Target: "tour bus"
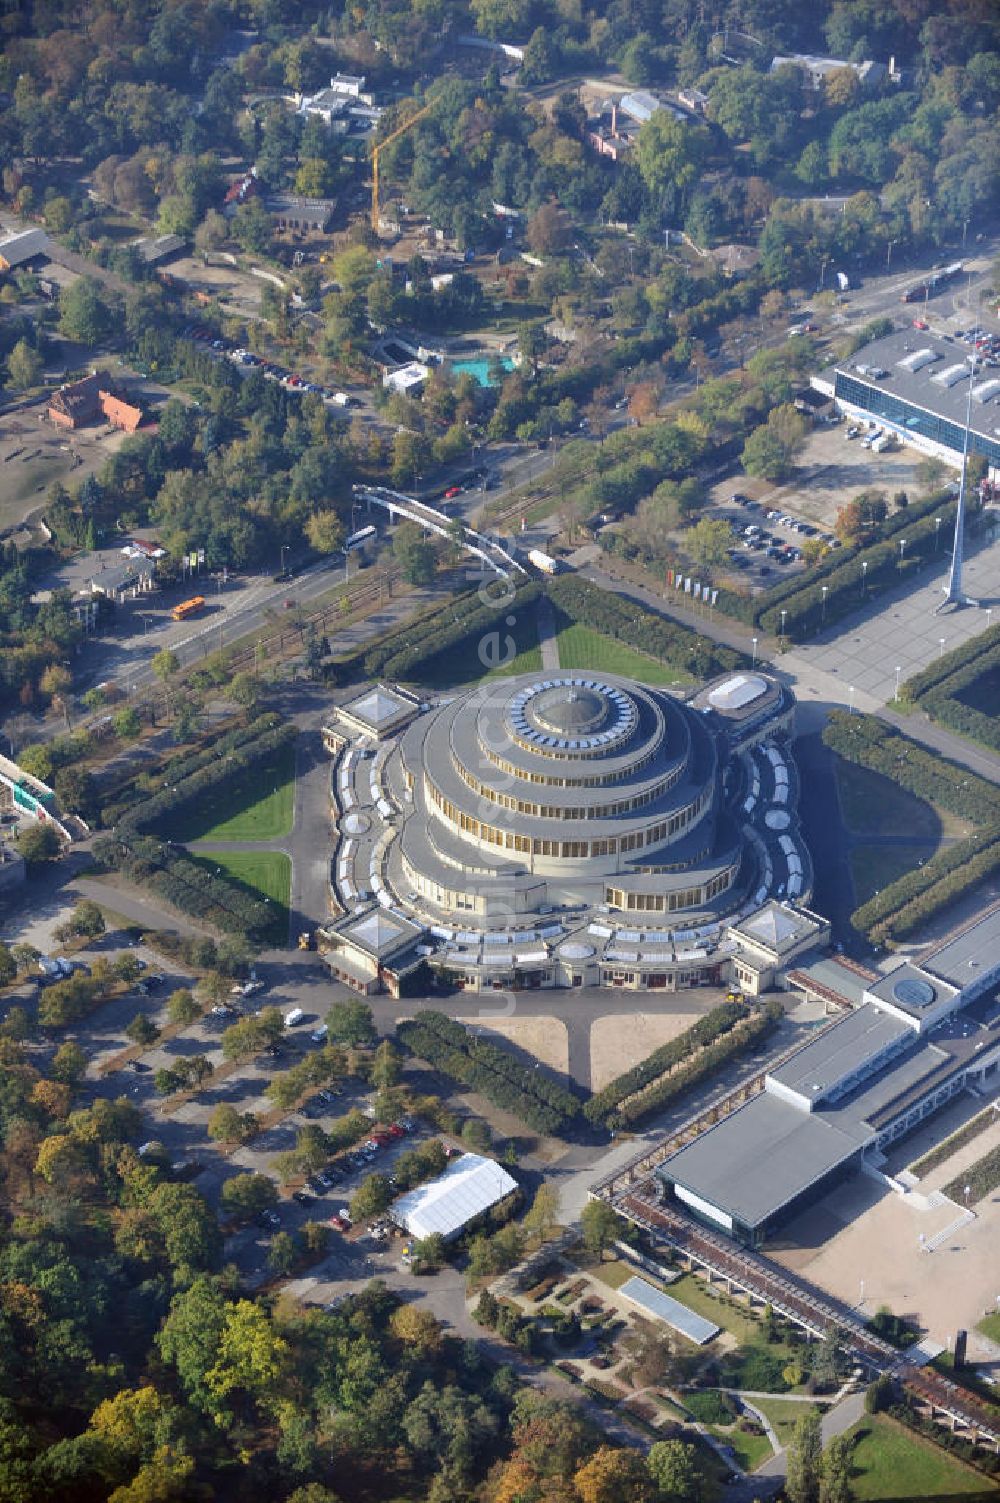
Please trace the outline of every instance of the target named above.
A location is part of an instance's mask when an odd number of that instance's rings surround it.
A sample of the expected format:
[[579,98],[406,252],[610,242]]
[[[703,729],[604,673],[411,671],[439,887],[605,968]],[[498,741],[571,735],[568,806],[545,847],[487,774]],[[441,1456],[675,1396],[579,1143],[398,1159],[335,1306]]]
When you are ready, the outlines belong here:
[[201,596],[196,596],[174,606],[171,612],[172,618],[176,621],[182,621],[200,612],[205,607],[205,599]]

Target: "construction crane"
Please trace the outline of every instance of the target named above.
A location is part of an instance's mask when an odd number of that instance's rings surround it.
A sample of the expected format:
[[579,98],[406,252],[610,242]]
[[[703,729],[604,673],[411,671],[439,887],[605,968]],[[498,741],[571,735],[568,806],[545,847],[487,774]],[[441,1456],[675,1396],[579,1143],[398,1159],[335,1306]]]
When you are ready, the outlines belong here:
[[429,113],[433,106],[428,104],[417,111],[387,137],[374,146],[372,156],[373,175],[372,180],[372,199],[371,220],[373,232],[377,235],[379,231],[380,213],[379,201],[380,179],[379,166],[381,152],[399,138],[421,119]]

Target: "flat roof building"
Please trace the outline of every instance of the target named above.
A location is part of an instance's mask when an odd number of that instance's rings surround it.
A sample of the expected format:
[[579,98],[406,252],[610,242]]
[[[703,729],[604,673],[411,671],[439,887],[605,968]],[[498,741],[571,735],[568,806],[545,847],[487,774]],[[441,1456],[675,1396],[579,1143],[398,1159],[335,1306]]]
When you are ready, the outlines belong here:
[[387,989],[394,996],[399,996],[401,980],[419,967],[423,958],[417,947],[425,932],[422,927],[409,921],[405,916],[376,905],[349,915],[320,931],[325,961],[332,975],[356,991],[368,996]]
[[863,347],[850,358],[812,378],[812,387],[834,398],[839,408],[853,416],[874,419],[900,440],[957,466],[961,458],[971,382],[970,453],[983,455],[994,479],[1000,477],[1000,375],[978,359],[973,370],[969,347],[926,330],[900,329]]
[[395,1201],[390,1211],[393,1220],[413,1237],[421,1239],[437,1233],[447,1242],[459,1236],[465,1228],[516,1192],[519,1186],[509,1173],[494,1161],[476,1154],[466,1153],[453,1160],[438,1178],[405,1194]]
[[39,228],[24,231],[0,240],[0,271],[10,271],[29,264],[33,261],[49,259],[51,244],[47,232]]
[[1000,975],[1000,906],[940,946],[945,965],[984,954],[990,962],[964,992],[908,961],[864,987],[861,1004],[835,1021],[766,1076],[763,1091],[666,1160],[657,1172],[667,1190],[699,1217],[726,1230],[738,1240],[756,1245],[831,1183],[835,1175],[888,1146],[969,1086],[980,1087],[1000,1070],[1000,1006],[993,992]]
[[407,726],[421,710],[421,703],[415,696],[401,689],[379,682],[336,709],[329,723],[322,728],[324,744],[329,752],[336,753],[352,737],[367,737],[376,743],[397,734]]

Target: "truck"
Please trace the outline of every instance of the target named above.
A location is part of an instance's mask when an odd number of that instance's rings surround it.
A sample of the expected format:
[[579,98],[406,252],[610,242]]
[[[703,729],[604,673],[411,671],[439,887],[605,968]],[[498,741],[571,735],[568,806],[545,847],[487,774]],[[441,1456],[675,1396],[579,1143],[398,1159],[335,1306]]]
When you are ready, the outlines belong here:
[[284,1015],[283,1022],[286,1028],[294,1027],[302,1021],[305,1015],[303,1009],[296,1007],[291,1009],[288,1013]]
[[551,576],[560,572],[561,564],[556,560],[539,549],[533,548],[528,550],[527,556],[528,560],[540,573]]
[[839,270],[836,274],[836,280],[839,291],[844,292],[849,290],[851,285],[849,275]]
[[935,270],[923,281],[905,290],[901,296],[901,303],[908,304],[918,302],[932,296],[961,273],[964,267],[964,262],[957,262]]
[[895,442],[894,435],[888,430],[884,430],[875,437],[870,446],[873,453],[881,453],[893,447]]
[[191,616],[199,613],[205,607],[205,598],[199,595],[193,597],[174,606],[171,612],[172,619],[176,621],[183,621]]

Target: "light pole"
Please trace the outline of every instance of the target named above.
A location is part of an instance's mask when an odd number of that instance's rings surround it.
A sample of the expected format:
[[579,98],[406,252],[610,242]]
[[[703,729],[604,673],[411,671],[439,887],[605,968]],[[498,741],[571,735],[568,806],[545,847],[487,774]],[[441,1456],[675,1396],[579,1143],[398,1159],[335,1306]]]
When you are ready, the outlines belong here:
[[937,516],[935,519],[935,552],[939,552],[940,529],[942,518]]
[[992,609],[991,607],[986,608],[987,625],[987,629],[989,629],[991,625]]
[[900,559],[899,568],[902,569],[906,543],[906,538],[901,538],[899,543],[900,551]]
[[758,639],[755,635],[752,639],[752,647],[753,651],[752,660],[752,665],[755,669],[758,643]]
[[900,683],[901,665],[896,665],[895,670],[895,698],[898,702],[899,699]]
[[849,687],[849,713],[853,716],[854,708],[854,696],[855,690],[853,685]]
[[782,608],[780,612],[781,620],[781,638],[784,639],[785,633],[785,624],[787,612],[786,608]]
[[284,560],[287,549],[287,545],[280,545],[280,573],[284,576],[285,568]]
[[821,595],[822,599],[821,604],[821,618],[822,624],[825,624],[825,613],[828,590],[828,586],[824,585],[821,588]]
[[897,242],[894,240],[889,240],[887,244],[887,259],[886,263],[887,271],[889,270],[892,249]]
[[866,579],[868,564],[868,560],[862,560],[862,597],[864,598],[866,594]]
[[939,660],[943,655],[944,648],[945,646],[946,638],[943,637],[939,639]]

